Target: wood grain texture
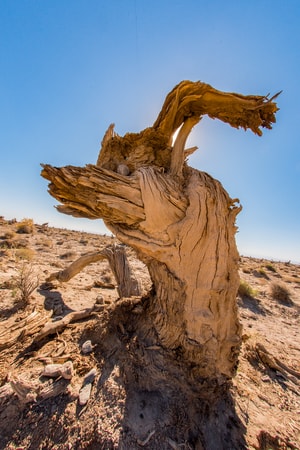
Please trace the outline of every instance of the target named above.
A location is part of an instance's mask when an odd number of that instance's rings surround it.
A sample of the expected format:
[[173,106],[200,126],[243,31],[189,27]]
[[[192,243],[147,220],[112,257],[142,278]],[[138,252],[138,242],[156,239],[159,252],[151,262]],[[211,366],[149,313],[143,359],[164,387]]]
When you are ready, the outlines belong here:
[[138,133],[128,133],[122,137],[118,136],[111,125],[104,136],[96,165],[88,165],[83,168],[68,166],[60,169],[44,164],[42,175],[50,181],[49,193],[63,204],[57,208],[61,212],[80,217],[103,218],[108,228],[124,243],[134,248],[139,256],[147,266],[153,282],[153,288],[147,313],[162,345],[180,353],[187,363],[192,365],[197,376],[222,382],[235,374],[241,338],[241,332],[237,315],[236,296],[239,282],[238,273],[238,254],[235,242],[235,219],[241,208],[236,201],[231,199],[220,183],[207,174],[191,168],[186,163],[187,156],[196,149],[185,149],[186,140],[193,127],[204,115],[221,120],[236,128],[250,129],[258,135],[262,134],[261,128],[271,128],[277,109],[274,97],[247,95],[221,92],[202,82],[182,81],[169,93],[153,126]]

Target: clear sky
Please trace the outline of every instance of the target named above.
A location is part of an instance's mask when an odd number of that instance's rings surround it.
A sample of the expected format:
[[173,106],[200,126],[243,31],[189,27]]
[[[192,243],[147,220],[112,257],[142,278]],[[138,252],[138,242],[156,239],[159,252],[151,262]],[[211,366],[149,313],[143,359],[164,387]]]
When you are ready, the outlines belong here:
[[241,254],[300,262],[300,155],[299,150],[300,106],[300,0],[294,0],[16,0],[0,0],[0,214],[8,219],[30,217],[39,223],[48,222],[52,226],[100,232],[106,232],[102,221],[91,221],[62,215],[52,207],[57,203],[47,192],[47,182],[40,177],[40,163],[49,163],[56,166],[71,165],[82,166],[96,161],[101,140],[109,124],[115,122],[117,134],[140,131],[154,122],[166,95],[182,79],[205,81],[220,90],[263,95],[283,90],[278,102],[277,122],[271,131],[266,130],[261,138],[243,130],[237,130],[215,120],[205,119],[192,131],[189,143],[200,148],[190,159],[190,164],[209,173],[220,181],[231,196],[239,197],[244,209],[238,216],[237,244]]

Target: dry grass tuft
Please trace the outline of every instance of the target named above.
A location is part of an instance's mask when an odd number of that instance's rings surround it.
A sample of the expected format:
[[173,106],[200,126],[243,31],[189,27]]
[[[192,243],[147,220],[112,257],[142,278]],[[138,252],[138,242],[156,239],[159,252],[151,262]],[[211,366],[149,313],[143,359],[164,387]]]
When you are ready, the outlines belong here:
[[21,267],[18,274],[15,278],[14,286],[19,290],[20,296],[20,300],[26,305],[29,303],[30,297],[33,292],[39,285],[39,278],[33,266],[29,264],[24,263]]
[[5,233],[1,239],[3,238],[4,239],[13,239],[16,235],[16,234],[13,230],[9,230],[5,232]]
[[238,294],[242,297],[254,298],[257,294],[257,291],[252,288],[246,281],[241,280],[238,291]]
[[253,275],[259,277],[266,278],[264,279],[269,279],[269,277],[266,272],[264,268],[260,267],[262,268],[258,268],[258,269],[253,271]]
[[22,234],[31,234],[33,233],[35,228],[33,220],[29,218],[24,218],[17,226],[17,233]]
[[271,295],[273,299],[287,306],[289,306],[293,305],[293,302],[291,298],[291,294],[289,290],[283,283],[279,283],[273,282],[270,287],[271,291]]
[[76,255],[77,254],[73,251],[68,251],[65,253],[60,255],[60,258],[63,259],[71,259],[75,257]]
[[20,248],[16,249],[16,258],[18,259],[25,260],[29,261],[33,259],[35,255],[35,251],[29,248]]
[[277,272],[277,271],[273,264],[269,263],[268,262],[265,266],[266,269],[272,272]]

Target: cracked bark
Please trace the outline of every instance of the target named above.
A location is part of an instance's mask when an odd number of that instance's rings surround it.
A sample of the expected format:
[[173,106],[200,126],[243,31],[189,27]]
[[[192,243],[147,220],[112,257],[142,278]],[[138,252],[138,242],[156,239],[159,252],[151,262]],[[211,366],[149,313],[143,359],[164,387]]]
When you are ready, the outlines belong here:
[[[192,366],[197,376],[221,382],[233,376],[236,367],[240,342],[240,328],[237,315],[236,296],[238,285],[238,254],[235,242],[235,218],[241,208],[232,200],[219,182],[205,173],[189,167],[185,158],[196,149],[185,149],[186,140],[194,125],[206,114],[212,118],[217,118],[237,128],[242,127],[261,135],[261,127],[270,128],[277,110],[274,98],[221,92],[204,83],[183,81],[173,89],[167,97],[159,115],[153,126],[138,133],[128,133],[122,137],[118,136],[111,124],[104,137],[96,165],[90,164],[83,168],[71,167],[57,168],[43,164],[42,176],[50,181],[49,193],[63,204],[57,207],[59,211],[76,217],[103,218],[106,225],[122,242],[133,247],[148,267],[154,288],[147,311],[161,344],[168,349],[180,351],[183,359]],[[178,134],[172,146],[173,135],[180,126]]]

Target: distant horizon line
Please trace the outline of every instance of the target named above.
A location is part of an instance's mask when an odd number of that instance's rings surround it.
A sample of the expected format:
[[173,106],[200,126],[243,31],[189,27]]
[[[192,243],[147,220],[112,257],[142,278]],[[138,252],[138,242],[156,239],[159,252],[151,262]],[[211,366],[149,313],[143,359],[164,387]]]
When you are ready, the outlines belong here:
[[[101,236],[108,236],[114,237],[114,235],[108,228],[106,233],[105,230],[101,231],[90,231],[82,229],[77,228],[73,228],[66,226],[48,224],[52,221],[40,223],[32,218],[29,219],[33,220],[34,224],[39,226],[46,225],[50,228],[52,228],[71,231],[75,232],[79,232],[89,234],[93,234]],[[239,252],[239,256],[242,257],[250,258],[254,259],[265,260],[276,263],[284,263],[289,264],[300,265],[300,261],[297,261],[293,259],[281,259],[277,257],[267,256],[263,256],[255,253],[251,254],[243,254]],[[6,219],[5,216],[0,214],[0,219],[7,221],[5,222],[10,222],[15,221],[15,223],[22,222],[22,221],[30,218],[28,217],[24,217],[19,220],[15,218],[10,219]],[[101,218],[97,220],[102,220]],[[104,226],[106,229],[105,223]]]

